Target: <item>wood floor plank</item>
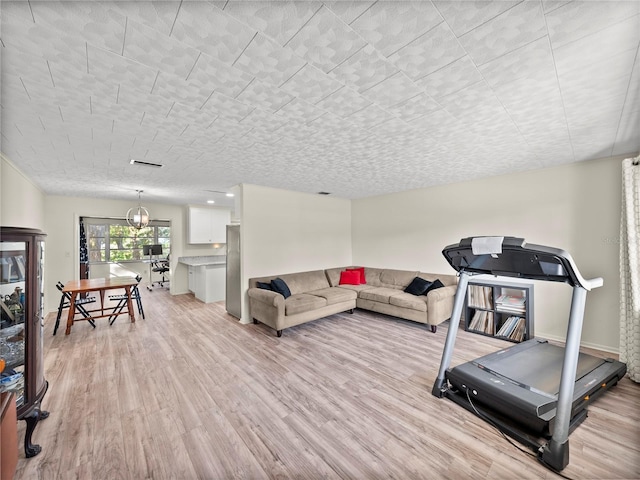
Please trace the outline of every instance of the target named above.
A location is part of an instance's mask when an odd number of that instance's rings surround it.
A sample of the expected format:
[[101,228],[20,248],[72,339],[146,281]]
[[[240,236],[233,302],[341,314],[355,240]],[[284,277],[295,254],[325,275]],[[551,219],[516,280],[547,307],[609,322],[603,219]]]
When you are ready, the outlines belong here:
[[[280,339],[266,325],[243,325],[225,312],[223,303],[205,304],[188,295],[171,296],[166,289],[141,290],[146,319],[138,316],[135,325],[122,315],[111,327],[105,319],[92,328],[87,322],[76,322],[70,335],[51,335],[56,316],[48,315],[45,322],[45,375],[51,385],[42,405],[52,414],[37,426],[33,439],[44,447],[38,456],[26,460],[22,452],[15,480],[26,479],[178,479],[349,479],[500,478],[554,479],[560,477],[508,443],[494,428],[453,402],[431,396],[448,327],[443,323],[434,334],[423,325],[365,311],[340,314],[285,330]],[[570,436],[571,462],[563,472],[570,479],[640,478],[640,386],[626,378],[590,406],[588,419]],[[455,365],[509,346],[508,342],[460,331],[451,363]],[[19,436],[24,435],[24,422],[20,422]]]

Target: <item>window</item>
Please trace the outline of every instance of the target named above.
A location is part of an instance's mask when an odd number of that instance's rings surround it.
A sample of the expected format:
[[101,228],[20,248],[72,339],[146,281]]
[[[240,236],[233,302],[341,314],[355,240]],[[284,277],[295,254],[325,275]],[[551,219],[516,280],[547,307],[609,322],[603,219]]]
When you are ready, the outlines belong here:
[[151,221],[149,226],[139,230],[128,225],[126,220],[114,219],[92,218],[84,217],[84,221],[87,240],[89,263],[140,261],[145,258],[142,251],[143,245],[161,244],[163,248],[163,257],[170,253],[170,236],[171,228],[168,221]]

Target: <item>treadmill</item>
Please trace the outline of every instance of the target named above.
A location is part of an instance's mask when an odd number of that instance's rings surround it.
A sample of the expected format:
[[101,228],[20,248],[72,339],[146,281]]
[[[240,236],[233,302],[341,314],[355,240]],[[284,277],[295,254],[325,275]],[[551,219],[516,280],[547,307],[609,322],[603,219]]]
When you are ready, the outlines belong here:
[[[571,257],[566,251],[550,247],[525,243],[524,238],[508,237],[470,237],[444,248],[443,254],[452,267],[459,272],[459,281],[439,371],[431,393],[439,398],[447,397],[495,426],[535,452],[543,464],[556,471],[564,469],[569,462],[569,435],[586,417],[588,404],[618,382],[626,374],[626,364],[612,359],[603,359],[579,352],[580,340],[587,292],[603,285],[603,278],[583,279]],[[483,274],[567,283],[573,287],[573,292],[565,348],[553,345],[542,339],[534,338],[452,368],[450,364],[461,316],[469,278],[478,274]]]

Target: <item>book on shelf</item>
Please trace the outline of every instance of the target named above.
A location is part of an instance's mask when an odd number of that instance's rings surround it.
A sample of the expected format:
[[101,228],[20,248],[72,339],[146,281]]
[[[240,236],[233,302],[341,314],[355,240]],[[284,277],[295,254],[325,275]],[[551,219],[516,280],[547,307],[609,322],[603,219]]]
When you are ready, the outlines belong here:
[[525,320],[523,317],[515,316],[509,316],[498,331],[496,335],[497,336],[520,342],[524,339],[525,331]]
[[489,311],[481,310],[476,310],[469,324],[468,329],[478,331],[489,334],[494,334],[494,316],[493,312]]
[[475,285],[470,285],[468,289],[468,293],[469,297],[468,301],[468,305],[472,307],[482,308],[487,309],[493,309],[492,292],[492,288],[490,287]]

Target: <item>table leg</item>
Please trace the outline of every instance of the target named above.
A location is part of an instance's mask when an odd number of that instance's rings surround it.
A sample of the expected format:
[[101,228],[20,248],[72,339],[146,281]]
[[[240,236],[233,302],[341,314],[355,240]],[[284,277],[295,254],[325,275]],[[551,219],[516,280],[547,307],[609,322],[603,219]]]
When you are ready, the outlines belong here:
[[129,314],[131,322],[131,323],[135,323],[135,312],[134,312],[132,299],[131,292],[131,286],[126,286],[125,288],[127,296],[127,302]]
[[68,314],[67,324],[66,328],[65,335],[69,335],[71,330],[71,326],[73,325],[75,312],[75,302],[77,294],[76,290],[71,292],[70,293],[70,304]]
[[104,315],[104,300],[105,292],[104,290],[100,290],[101,309],[101,315]]

